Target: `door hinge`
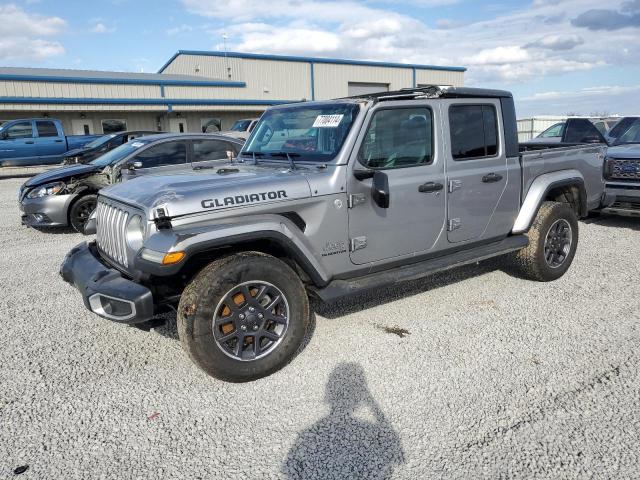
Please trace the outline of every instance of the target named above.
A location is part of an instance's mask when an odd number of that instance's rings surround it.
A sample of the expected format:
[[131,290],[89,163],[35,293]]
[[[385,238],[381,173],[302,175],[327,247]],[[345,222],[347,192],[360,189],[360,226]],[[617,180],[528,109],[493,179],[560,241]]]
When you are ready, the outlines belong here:
[[455,192],[454,191],[462,188],[462,181],[460,180],[450,180],[448,185],[448,189],[449,193]]
[[360,237],[356,237],[351,239],[350,242],[350,251],[353,252],[357,250],[358,250],[366,248],[367,244],[367,240],[366,236],[362,236]]
[[366,194],[350,194],[348,197],[348,208],[354,208],[354,207],[365,203],[367,199]]
[[452,231],[457,229],[461,227],[461,220],[458,218],[453,218],[455,219],[450,219],[448,223],[448,231]]

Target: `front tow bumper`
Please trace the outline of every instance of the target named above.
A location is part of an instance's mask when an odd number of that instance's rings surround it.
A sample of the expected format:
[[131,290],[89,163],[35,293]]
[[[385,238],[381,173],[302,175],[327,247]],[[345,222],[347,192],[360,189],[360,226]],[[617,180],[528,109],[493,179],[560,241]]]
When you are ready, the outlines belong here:
[[75,286],[81,293],[85,306],[91,311],[102,317],[119,323],[132,324],[142,323],[151,319],[154,313],[153,297],[151,291],[147,288],[123,277],[120,272],[103,264],[100,260],[95,243],[88,244],[83,242],[72,249],[66,256],[60,268],[60,274],[65,281]]

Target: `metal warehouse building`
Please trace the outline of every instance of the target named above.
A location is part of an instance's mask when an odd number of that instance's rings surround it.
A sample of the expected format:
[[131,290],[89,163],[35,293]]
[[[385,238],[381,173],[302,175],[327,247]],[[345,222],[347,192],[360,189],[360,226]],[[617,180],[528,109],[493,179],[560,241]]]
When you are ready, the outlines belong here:
[[61,119],[66,131],[75,134],[107,133],[127,129],[143,129],[199,132],[208,126],[227,130],[237,118],[258,117],[267,106],[303,100],[320,100],[429,84],[463,86],[465,68],[395,63],[224,52],[179,51],[156,73],[136,73],[28,68],[0,68],[0,120],[43,116]]

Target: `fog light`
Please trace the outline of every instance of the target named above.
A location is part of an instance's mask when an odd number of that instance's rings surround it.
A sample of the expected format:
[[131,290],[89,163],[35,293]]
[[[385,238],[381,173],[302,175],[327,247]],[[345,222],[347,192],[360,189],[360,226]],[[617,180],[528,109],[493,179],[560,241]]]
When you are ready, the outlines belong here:
[[94,294],[89,299],[89,303],[93,312],[104,317],[116,320],[126,320],[135,316],[135,307],[133,303],[129,301],[107,296],[100,294]]

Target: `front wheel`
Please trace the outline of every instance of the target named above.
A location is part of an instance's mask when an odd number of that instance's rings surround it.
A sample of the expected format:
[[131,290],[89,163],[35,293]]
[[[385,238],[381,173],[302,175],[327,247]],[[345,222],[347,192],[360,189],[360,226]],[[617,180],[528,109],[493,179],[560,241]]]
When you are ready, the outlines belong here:
[[308,298],[303,285],[296,273],[285,263],[274,257],[257,252],[243,252],[218,259],[207,266],[191,281],[182,294],[178,309],[178,334],[183,347],[194,362],[209,375],[226,381],[241,382],[257,379],[268,375],[283,367],[291,360],[302,343],[309,321],[310,314]]
[[84,234],[84,228],[89,218],[95,209],[97,204],[97,196],[91,193],[90,195],[86,195],[75,201],[72,206],[69,213],[69,221],[72,227],[78,232]]
[[568,269],[572,262],[576,251],[578,240],[578,221],[575,213],[571,206],[565,203],[547,201],[542,204],[527,235],[529,239],[529,246],[512,255],[512,265],[520,276],[537,281],[551,281],[560,278]]

